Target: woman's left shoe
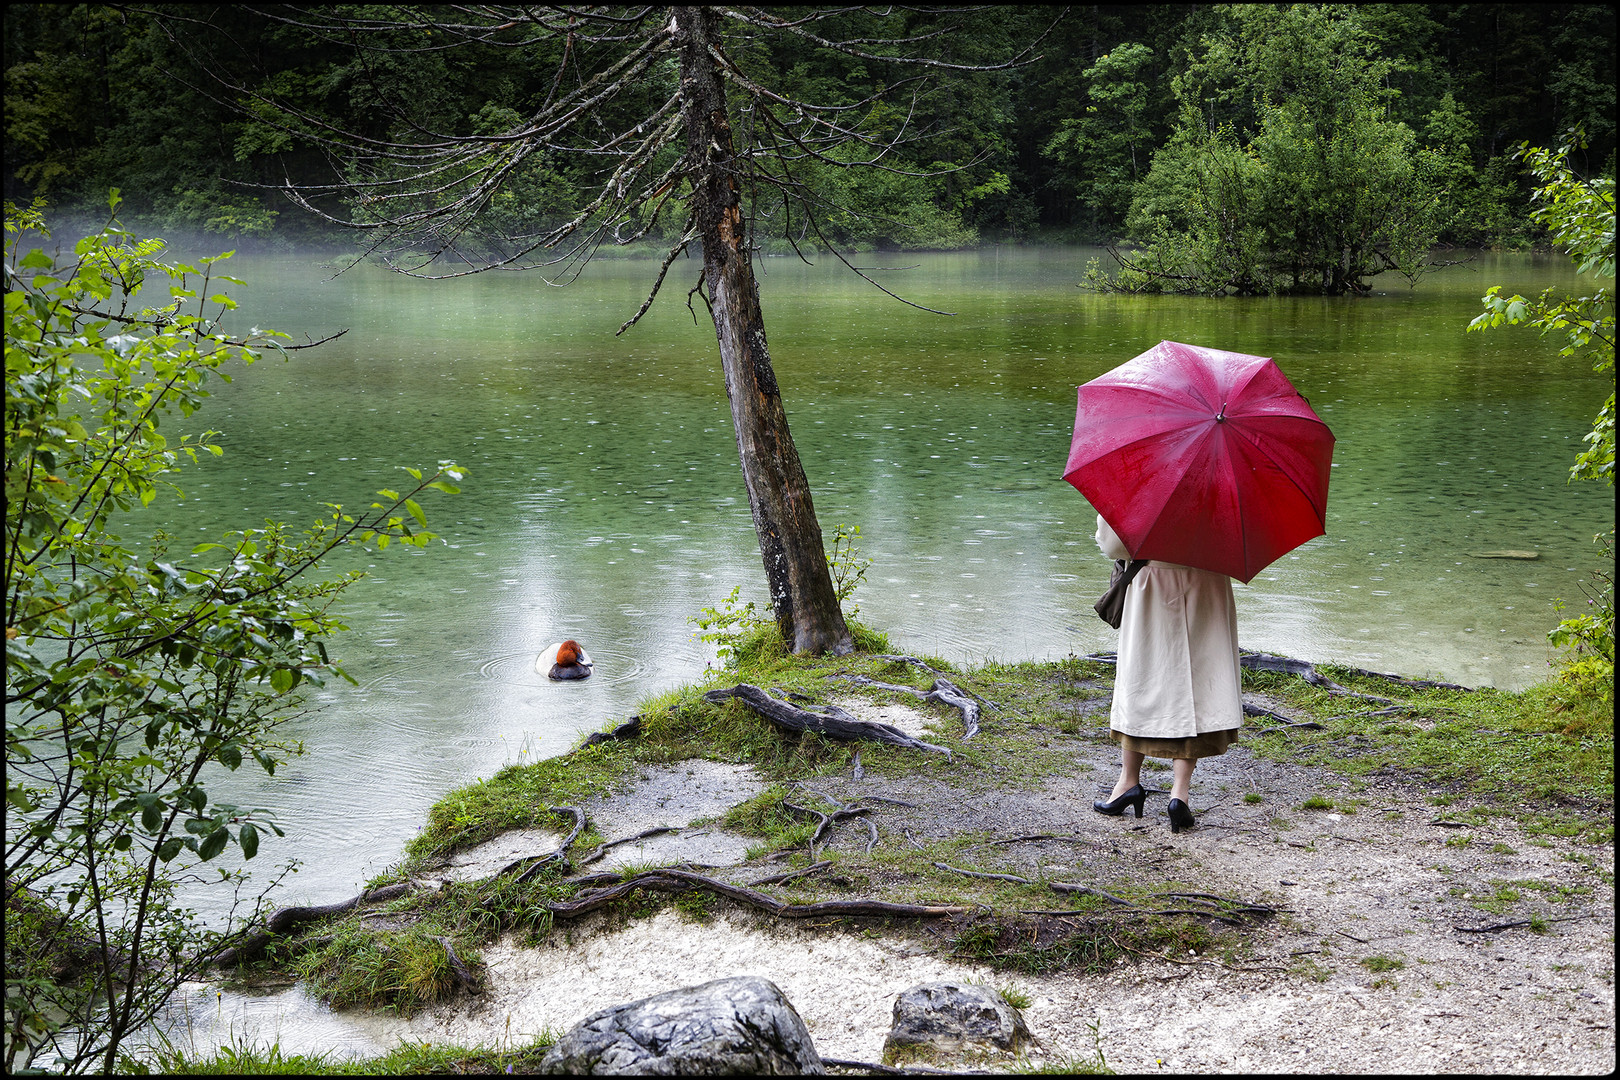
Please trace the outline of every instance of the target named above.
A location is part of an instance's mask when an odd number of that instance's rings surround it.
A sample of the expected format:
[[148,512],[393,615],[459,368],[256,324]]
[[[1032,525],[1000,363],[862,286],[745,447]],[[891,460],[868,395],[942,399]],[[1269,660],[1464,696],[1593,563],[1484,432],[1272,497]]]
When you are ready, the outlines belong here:
[[1179,799],[1171,799],[1167,809],[1172,833],[1179,833],[1194,826],[1196,822],[1186,802]]

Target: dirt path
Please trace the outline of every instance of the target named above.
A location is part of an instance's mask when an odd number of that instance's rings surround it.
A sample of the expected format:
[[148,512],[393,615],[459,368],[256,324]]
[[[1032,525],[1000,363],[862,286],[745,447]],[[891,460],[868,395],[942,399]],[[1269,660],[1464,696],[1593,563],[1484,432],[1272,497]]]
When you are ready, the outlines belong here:
[[[487,949],[487,992],[388,1025],[398,1036],[492,1043],[569,1027],[594,1009],[724,975],[759,974],[777,981],[800,1010],[823,1056],[878,1061],[894,995],[916,982],[965,977],[1019,989],[1031,999],[1025,1017],[1040,1044],[1032,1061],[1094,1063],[1098,1050],[1116,1071],[1609,1073],[1615,1066],[1613,848],[1526,834],[1508,817],[1451,828],[1468,806],[1434,807],[1429,789],[1374,778],[1355,791],[1331,773],[1258,759],[1243,745],[1198,767],[1192,802],[1200,827],[1179,836],[1169,833],[1162,790],[1150,797],[1145,819],[1103,817],[1089,808],[1117,770],[1117,750],[1093,730],[1051,741],[1071,757],[1073,768],[1025,790],[973,791],[921,776],[821,776],[805,785],[844,803],[872,795],[915,805],[875,804],[879,833],[920,843],[974,832],[995,840],[1043,833],[1053,838],[965,848],[975,870],[1045,879],[1219,894],[1287,910],[1241,932],[1248,945],[1237,956],[1142,958],[1100,974],[1020,974],[951,958],[948,926],[927,934],[783,923],[730,907],[700,925],[667,908],[651,918],[591,915],[533,950],[505,942]],[[650,822],[680,826],[759,791],[746,766],[694,763],[645,773],[638,786],[595,810],[605,836],[626,835]],[[885,870],[863,864],[867,827],[856,819],[835,828],[829,846],[845,879],[859,878],[863,895],[885,887]],[[880,718],[921,730],[942,720],[889,704]],[[772,871],[757,861],[713,873],[741,883]],[[1538,924],[1471,934],[1477,928],[1534,918]],[[1336,811],[1301,808],[1312,795],[1338,805]],[[1144,774],[1148,785],[1168,788],[1168,771]],[[674,860],[693,848],[670,846]]]

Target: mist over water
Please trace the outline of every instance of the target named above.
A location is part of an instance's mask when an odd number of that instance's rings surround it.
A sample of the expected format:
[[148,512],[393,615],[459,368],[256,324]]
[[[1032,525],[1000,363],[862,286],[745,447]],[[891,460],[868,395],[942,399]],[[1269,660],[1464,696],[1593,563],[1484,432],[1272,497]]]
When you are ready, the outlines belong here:
[[[948,317],[900,305],[836,266],[762,259],[763,308],[783,397],[824,529],[856,523],[873,566],[857,595],[862,620],[889,633],[896,649],[965,663],[1052,658],[1114,648],[1115,634],[1091,612],[1110,569],[1091,541],[1095,512],[1061,479],[1074,413],[1074,387],[1167,338],[1274,357],[1337,434],[1327,532],[1237,589],[1241,639],[1246,647],[1476,685],[1521,687],[1546,676],[1554,597],[1574,598],[1597,558],[1590,538],[1613,519],[1612,488],[1565,484],[1565,473],[1605,389],[1603,381],[1527,331],[1463,334],[1488,284],[1531,295],[1549,285],[1578,286],[1565,260],[1493,255],[1367,299],[1207,299],[1100,296],[1076,288],[1092,249],[989,249],[973,253],[862,257],[886,285]],[[265,844],[264,857],[304,859],[283,900],[340,900],[394,861],[441,794],[511,763],[562,753],[584,732],[629,715],[646,694],[698,679],[714,655],[686,620],[736,586],[763,608],[764,586],[710,323],[683,303],[698,264],[677,263],[650,315],[620,338],[613,333],[643,300],[655,267],[642,261],[600,261],[568,288],[551,288],[533,272],[427,282],[360,265],[340,275],[303,256],[233,258],[225,271],[245,279],[238,321],[318,337],[349,327],[337,342],[240,371],[186,427],[219,429],[226,456],[186,470],[184,503],[159,503],[131,529],[168,528],[177,553],[232,526],[313,519],[322,500],[365,505],[376,489],[405,483],[394,467],[454,459],[471,471],[460,496],[425,501],[431,528],[446,540],[424,551],[346,552],[330,568],[368,570],[339,605],[350,628],[332,648],[360,685],[317,689],[293,729],[309,751],[267,777],[221,774],[210,796],[278,810],[290,839]],[[554,685],[532,667],[537,652],[566,636],[580,640],[598,663],[592,680]],[[1534,562],[1470,557],[1502,548],[1538,552]]]

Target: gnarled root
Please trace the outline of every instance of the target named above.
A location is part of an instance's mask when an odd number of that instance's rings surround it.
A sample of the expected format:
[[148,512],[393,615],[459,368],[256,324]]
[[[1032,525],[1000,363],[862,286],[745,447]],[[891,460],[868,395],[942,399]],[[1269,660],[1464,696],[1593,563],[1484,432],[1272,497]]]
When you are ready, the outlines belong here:
[[980,710],[978,704],[963,690],[944,678],[937,678],[929,691],[925,692],[908,686],[877,681],[865,675],[857,674],[841,676],[854,684],[910,694],[922,700],[935,702],[960,710],[964,723],[963,741],[970,739],[978,733]]
[[796,732],[811,731],[837,740],[873,740],[901,747],[942,753],[951,758],[950,749],[919,740],[888,724],[863,720],[836,706],[800,708],[773,696],[759,687],[744,683],[730,688],[713,690],[703,695],[706,701],[717,704],[729,698],[736,698],[753,711],[777,726]]

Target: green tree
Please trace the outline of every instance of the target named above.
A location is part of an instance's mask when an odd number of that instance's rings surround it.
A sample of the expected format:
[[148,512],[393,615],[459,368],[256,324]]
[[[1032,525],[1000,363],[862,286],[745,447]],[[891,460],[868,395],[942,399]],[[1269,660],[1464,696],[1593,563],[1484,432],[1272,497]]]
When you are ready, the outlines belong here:
[[1113,229],[1123,222],[1131,202],[1134,187],[1146,173],[1153,149],[1148,119],[1150,100],[1146,78],[1153,51],[1143,44],[1128,42],[1116,46],[1084,71],[1087,102],[1082,117],[1063,120],[1042,151],[1069,171],[1079,199],[1091,209],[1097,225]]
[[1127,233],[1150,250],[1122,264],[1132,273],[1115,280],[1116,288],[1155,287],[1204,292],[1367,292],[1367,278],[1392,269],[1415,281],[1442,222],[1442,159],[1419,147],[1412,129],[1388,116],[1396,92],[1387,84],[1392,63],[1377,56],[1352,7],[1295,5],[1290,7],[1248,6],[1225,9],[1221,31],[1203,38],[1200,56],[1173,81],[1181,109],[1178,127],[1138,187],[1127,222]]
[[[1570,466],[1570,480],[1593,480],[1615,484],[1615,321],[1613,288],[1600,286],[1584,296],[1559,296],[1550,288],[1533,300],[1520,295],[1501,297],[1501,286],[1492,286],[1482,300],[1484,311],[1469,324],[1469,332],[1525,323],[1562,340],[1560,356],[1589,358],[1595,372],[1609,374],[1610,390],[1584,440],[1585,447]],[[1524,145],[1517,151],[1536,179],[1534,219],[1571,258],[1579,272],[1600,280],[1615,278],[1615,197],[1614,176],[1580,179],[1568,165],[1572,153],[1586,144],[1583,131],[1572,130],[1556,151]],[[1600,575],[1600,587],[1588,606],[1592,609],[1562,621],[1549,637],[1555,644],[1590,653],[1599,666],[1598,677],[1612,680],[1614,639],[1613,574]],[[1612,555],[1613,530],[1595,539]]]
[[[428,488],[451,493],[460,470],[444,462],[356,514],[330,503],[315,526],[301,533],[278,524],[243,529],[175,554],[160,533],[141,551],[114,532],[115,522],[173,489],[176,470],[220,449],[203,435],[172,437],[159,430],[165,418],[190,415],[233,362],[249,363],[284,334],[233,340],[220,327],[234,303],[214,258],[192,265],[164,262],[162,241],[136,239],[114,223],[79,242],[64,260],[27,244],[44,230],[41,207],[20,211],[7,202],[5,280],[6,840],[6,1068],[112,1072],[127,1036],[149,1020],[182,981],[195,978],[240,927],[204,927],[178,901],[176,887],[233,844],[252,859],[266,830],[281,834],[270,812],[219,803],[206,790],[217,771],[254,763],[269,773],[294,748],[277,736],[303,685],[342,671],[329,659],[325,640],[342,628],[328,606],[356,574],[315,582],[300,580],[336,547],[352,543],[424,545],[432,538],[417,500]],[[218,871],[221,888],[238,888],[245,875]],[[139,299],[147,289],[161,294],[152,307]]]

